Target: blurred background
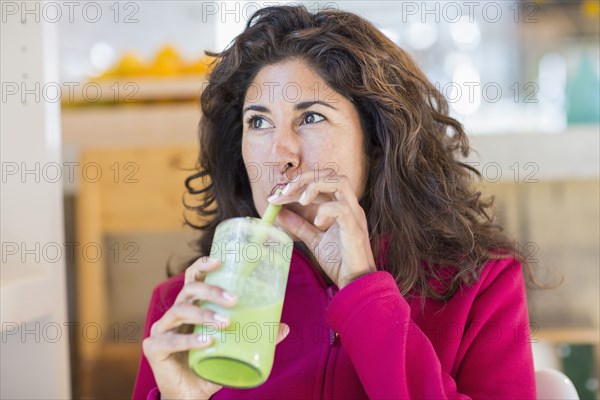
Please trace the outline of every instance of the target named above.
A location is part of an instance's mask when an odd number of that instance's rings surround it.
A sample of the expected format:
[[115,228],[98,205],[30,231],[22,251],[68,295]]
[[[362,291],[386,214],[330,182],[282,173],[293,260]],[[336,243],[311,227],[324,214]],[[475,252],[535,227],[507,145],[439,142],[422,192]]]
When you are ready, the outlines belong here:
[[[224,49],[259,7],[280,2],[227,1],[19,2],[2,1],[2,309],[1,398],[130,398],[140,355],[146,308],[154,285],[167,278],[167,263],[176,266],[195,252],[188,245],[198,234],[183,225],[183,215],[194,220],[183,208],[184,182],[197,158],[198,97],[211,65],[203,51]],[[450,102],[452,115],[464,124],[475,152],[467,160],[482,173],[481,190],[496,197],[498,220],[513,237],[536,271],[538,282],[559,287],[551,290],[527,290],[536,368],[546,366],[564,371],[574,382],[581,398],[598,398],[599,383],[600,263],[599,155],[600,121],[600,5],[597,0],[545,1],[364,1],[303,2],[311,12],[331,7],[357,13],[374,23],[383,33],[414,56],[426,74]],[[40,380],[31,386],[32,373]]]

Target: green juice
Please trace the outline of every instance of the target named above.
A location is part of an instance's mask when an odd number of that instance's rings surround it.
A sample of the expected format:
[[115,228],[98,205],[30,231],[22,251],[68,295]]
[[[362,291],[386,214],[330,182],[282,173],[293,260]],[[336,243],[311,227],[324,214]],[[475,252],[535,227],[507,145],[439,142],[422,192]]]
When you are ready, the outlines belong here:
[[231,322],[226,330],[214,324],[195,326],[195,334],[205,333],[213,336],[213,342],[209,348],[189,350],[189,366],[203,379],[226,386],[240,388],[250,388],[259,386],[266,381],[272,369],[279,322],[281,317],[283,300],[273,304],[257,306],[236,307],[232,309],[224,308],[207,302],[203,307],[208,308],[228,317]]
[[[195,326],[194,333],[212,336],[213,340],[210,346],[202,349],[193,349],[188,352],[188,362],[191,369],[201,378],[227,387],[238,388],[251,388],[259,386],[266,381],[272,369],[279,323],[281,316],[292,252],[293,242],[287,234],[269,221],[248,217],[241,217],[223,221],[217,226],[211,247],[210,257],[221,260],[222,266],[206,275],[205,283],[218,286],[236,295],[239,300],[235,306],[228,308],[205,301],[201,302],[200,307],[207,308],[227,317],[231,321],[227,329],[216,323],[199,324]],[[272,219],[276,216],[276,212],[269,212],[267,216]]]

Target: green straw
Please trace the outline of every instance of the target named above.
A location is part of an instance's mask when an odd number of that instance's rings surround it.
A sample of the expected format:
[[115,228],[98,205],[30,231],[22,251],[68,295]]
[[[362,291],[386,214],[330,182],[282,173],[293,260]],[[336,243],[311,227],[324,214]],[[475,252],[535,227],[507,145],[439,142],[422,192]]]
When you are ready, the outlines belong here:
[[[281,205],[279,205],[269,204],[262,218],[262,220],[271,224],[274,224],[276,218],[281,209]],[[274,194],[276,195],[280,193],[282,189],[278,188],[275,192]]]
[[[272,225],[274,224],[275,220],[281,209],[281,205],[269,204],[261,220]],[[259,261],[252,262],[246,261],[243,268],[240,272],[242,276],[246,276],[250,275],[256,266]],[[257,243],[262,246],[262,244],[266,239],[266,235],[255,234],[250,240],[252,242]],[[282,189],[278,187],[274,194],[279,194]]]

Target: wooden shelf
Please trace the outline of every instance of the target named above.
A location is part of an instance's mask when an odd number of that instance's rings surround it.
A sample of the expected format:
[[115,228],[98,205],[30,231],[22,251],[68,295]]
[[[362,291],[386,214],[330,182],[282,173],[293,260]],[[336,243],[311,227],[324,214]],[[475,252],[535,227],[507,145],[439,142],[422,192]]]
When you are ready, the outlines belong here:
[[485,168],[489,168],[488,180],[495,180],[496,172],[501,172],[501,181],[515,181],[515,169],[519,172],[517,182],[525,182],[527,177],[541,181],[576,179],[591,179],[600,177],[600,125],[585,125],[570,127],[562,133],[554,134],[530,133],[514,133],[487,135],[474,135],[469,137],[470,145],[479,155],[472,153],[466,161],[479,163],[474,165],[480,172]]
[[85,107],[103,104],[123,105],[157,101],[177,101],[198,99],[206,80],[204,76],[190,75],[191,76],[168,77],[138,77],[100,80],[92,82],[71,83],[63,83],[61,100],[64,107],[76,106]]
[[197,142],[197,128],[200,117],[199,105],[194,103],[166,103],[162,104],[145,104],[111,107],[96,107],[62,108],[62,137],[64,145],[84,148],[89,147],[143,147],[147,146],[187,144]]
[[544,328],[532,335],[532,340],[537,340],[545,342],[556,343],[585,344],[599,345],[600,337],[600,332],[598,329],[590,328]]

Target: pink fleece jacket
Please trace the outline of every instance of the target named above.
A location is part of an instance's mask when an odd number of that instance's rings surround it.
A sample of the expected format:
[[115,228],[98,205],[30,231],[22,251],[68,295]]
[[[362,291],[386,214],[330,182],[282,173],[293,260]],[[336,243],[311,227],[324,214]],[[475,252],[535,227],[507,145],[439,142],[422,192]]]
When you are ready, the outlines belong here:
[[[327,286],[323,278],[299,248],[294,246],[281,320],[291,327],[289,336],[277,346],[271,375],[263,385],[252,389],[221,389],[210,399],[405,399],[536,399],[534,373],[524,282],[520,263],[512,258],[491,261],[486,265],[478,282],[459,291],[447,302],[426,300],[423,314],[420,308],[420,297],[406,298],[402,296],[391,274],[380,270],[361,277],[339,291],[337,285]],[[148,312],[144,338],[149,334],[150,327],[173,303],[184,282],[184,275],[178,275],[161,284],[154,290]],[[147,360],[142,354],[133,399],[160,399],[160,394]]]

